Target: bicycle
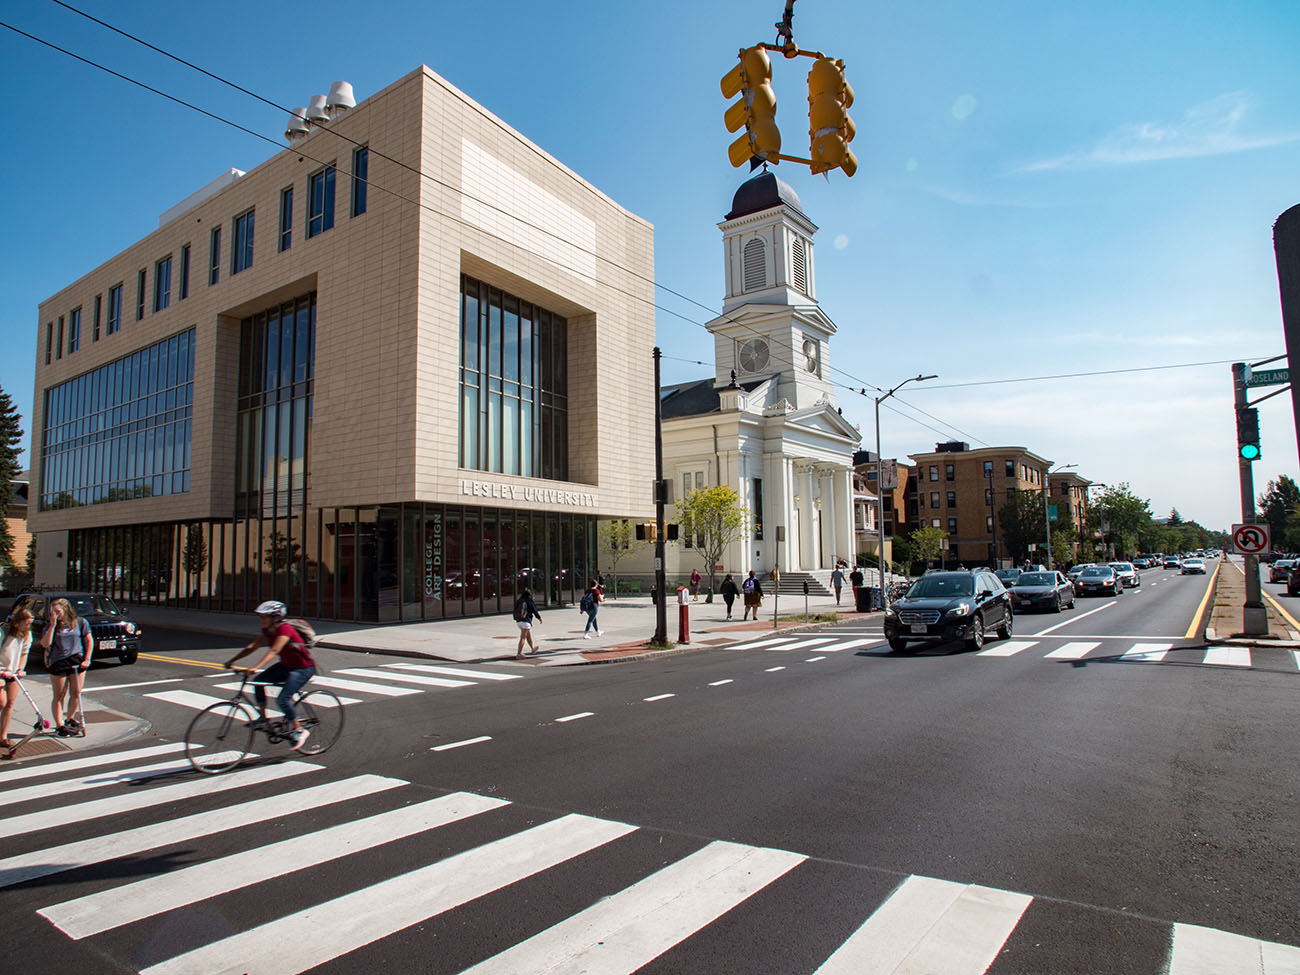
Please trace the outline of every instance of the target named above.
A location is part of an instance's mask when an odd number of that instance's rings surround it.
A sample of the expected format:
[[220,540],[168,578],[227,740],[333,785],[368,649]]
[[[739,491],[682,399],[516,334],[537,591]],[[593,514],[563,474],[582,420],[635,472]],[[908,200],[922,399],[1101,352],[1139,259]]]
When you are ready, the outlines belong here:
[[[255,703],[245,691],[255,672],[250,668],[234,668],[243,674],[240,686],[231,699],[213,704],[201,711],[190,723],[185,736],[186,756],[196,770],[208,774],[216,774],[234,768],[249,753],[255,732],[264,733],[270,743],[293,742],[293,728],[287,720],[261,720]],[[344,718],[342,704],[336,695],[326,689],[300,690],[293,699],[301,728],[309,732],[308,740],[299,751],[304,755],[320,755],[334,745],[341,734]]]

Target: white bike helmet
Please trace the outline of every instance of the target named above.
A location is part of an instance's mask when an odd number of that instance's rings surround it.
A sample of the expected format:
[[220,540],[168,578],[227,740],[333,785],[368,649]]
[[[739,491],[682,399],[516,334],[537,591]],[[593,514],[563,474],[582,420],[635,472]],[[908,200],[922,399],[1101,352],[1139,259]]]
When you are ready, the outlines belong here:
[[287,615],[287,608],[285,604],[279,601],[273,600],[269,600],[260,604],[254,611],[257,615],[267,615],[277,617],[283,617]]

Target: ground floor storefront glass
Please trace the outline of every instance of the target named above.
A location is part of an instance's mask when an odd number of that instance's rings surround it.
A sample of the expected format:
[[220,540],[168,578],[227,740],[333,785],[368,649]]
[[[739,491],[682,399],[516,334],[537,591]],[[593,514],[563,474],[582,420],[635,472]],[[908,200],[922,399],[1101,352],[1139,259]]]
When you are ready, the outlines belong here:
[[127,526],[70,531],[67,586],[101,592],[122,600],[217,611],[248,612],[264,599],[283,599],[293,614],[311,618],[385,622],[450,618],[511,612],[516,595],[527,586],[540,606],[571,604],[580,598],[596,567],[596,519],[590,515],[415,503],[378,506],[314,509],[295,517]]

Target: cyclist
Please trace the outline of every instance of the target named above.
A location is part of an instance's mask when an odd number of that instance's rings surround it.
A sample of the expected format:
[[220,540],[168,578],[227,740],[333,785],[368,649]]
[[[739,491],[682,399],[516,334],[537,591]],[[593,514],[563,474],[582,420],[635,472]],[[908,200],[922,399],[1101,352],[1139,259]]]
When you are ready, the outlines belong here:
[[[276,701],[292,729],[293,748],[298,751],[305,743],[310,733],[301,727],[293,703],[293,696],[316,674],[315,663],[306,644],[299,633],[285,621],[287,607],[281,602],[272,600],[261,603],[255,611],[261,621],[261,634],[239,653],[225,663],[226,668],[232,668],[235,662],[263,645],[268,648],[264,656],[252,669],[259,670],[254,687],[256,701],[260,714],[259,727],[267,722],[265,684],[277,684],[282,688]],[[276,663],[269,663],[278,656]]]

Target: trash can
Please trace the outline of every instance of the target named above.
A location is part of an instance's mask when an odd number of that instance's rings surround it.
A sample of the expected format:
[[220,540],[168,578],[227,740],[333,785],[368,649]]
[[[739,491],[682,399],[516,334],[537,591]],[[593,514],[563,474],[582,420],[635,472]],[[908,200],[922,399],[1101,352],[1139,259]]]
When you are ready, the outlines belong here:
[[873,594],[878,593],[878,588],[854,587],[853,591],[854,595],[856,612],[867,613],[873,611],[874,607],[873,602]]

